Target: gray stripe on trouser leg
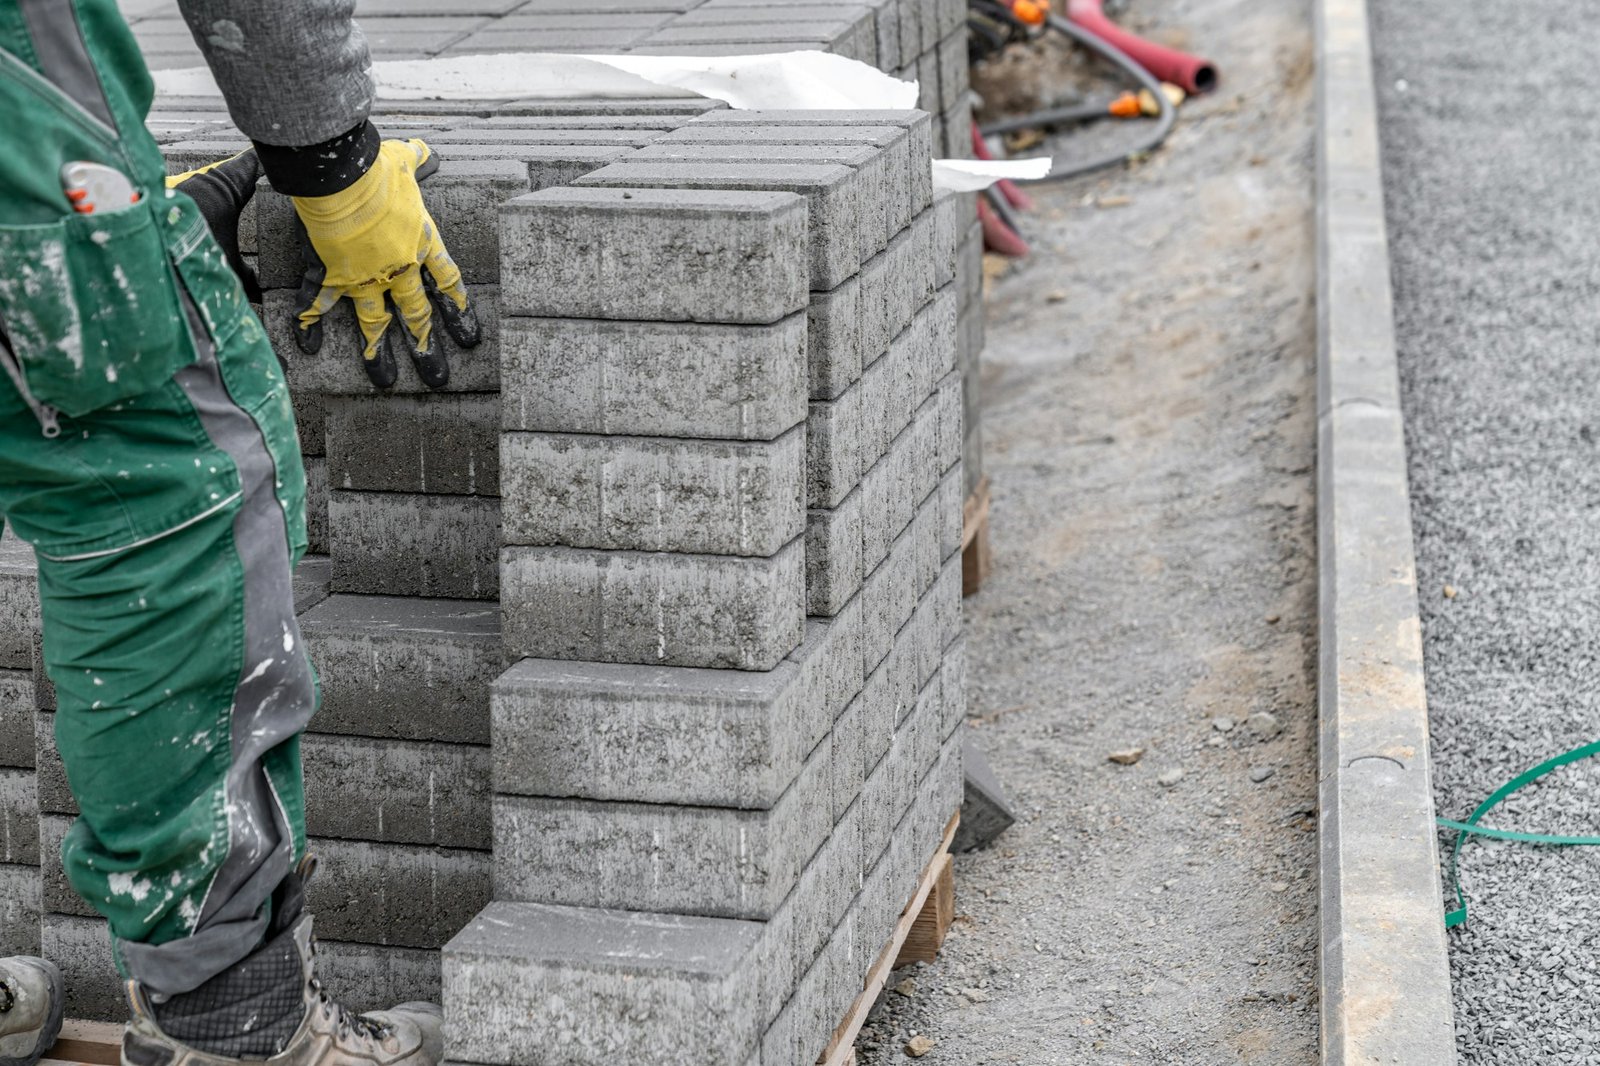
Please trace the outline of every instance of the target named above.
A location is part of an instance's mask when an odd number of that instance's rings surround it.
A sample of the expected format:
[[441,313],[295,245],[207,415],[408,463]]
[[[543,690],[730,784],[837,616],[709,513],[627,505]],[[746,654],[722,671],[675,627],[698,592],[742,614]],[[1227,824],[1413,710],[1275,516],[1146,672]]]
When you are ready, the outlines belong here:
[[232,705],[232,764],[227,775],[228,851],[210,886],[192,936],[156,946],[120,940],[118,949],[130,975],[153,991],[170,994],[190,991],[245,957],[259,945],[267,927],[262,905],[294,865],[292,833],[262,765],[264,756],[305,729],[315,706],[314,683],[294,613],[287,519],[276,495],[276,466],[257,421],[235,403],[223,382],[214,349],[191,303],[185,300],[200,359],[176,375],[213,443],[232,458],[239,473],[243,499],[233,521],[234,547],[243,568],[245,663]]

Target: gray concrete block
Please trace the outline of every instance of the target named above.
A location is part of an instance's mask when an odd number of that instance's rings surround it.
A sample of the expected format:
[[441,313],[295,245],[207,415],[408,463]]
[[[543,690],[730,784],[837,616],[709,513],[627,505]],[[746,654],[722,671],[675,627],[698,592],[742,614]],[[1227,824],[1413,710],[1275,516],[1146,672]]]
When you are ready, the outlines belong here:
[[[654,151],[664,151],[675,145],[718,145],[763,150],[770,146],[814,147],[835,146],[869,146],[879,150],[884,170],[884,242],[905,227],[913,213],[914,188],[911,135],[898,125],[821,125],[794,121],[788,118],[771,118],[772,112],[732,110],[720,121],[695,121],[660,137]],[[813,116],[837,114],[827,111],[805,113]],[[788,117],[795,112],[781,112]]]
[[500,500],[491,497],[336,491],[329,493],[329,544],[333,565],[332,586],[335,592],[377,595],[493,600],[499,592]]
[[[505,794],[769,810],[795,780],[806,758],[827,734],[839,707],[860,687],[859,656],[847,624],[808,622],[804,644],[771,671],[758,672],[527,659],[512,666],[495,684],[492,706],[495,791]],[[856,656],[854,688],[849,680],[851,654]]]
[[871,573],[887,554],[890,546],[910,522],[928,495],[936,490],[940,472],[935,459],[940,422],[937,396],[925,401],[911,422],[887,447],[884,454],[862,478],[863,497],[878,502],[863,518],[863,573]]
[[861,281],[858,275],[827,293],[813,293],[807,312],[809,397],[814,400],[834,400],[859,379],[863,367]]
[[940,552],[942,557],[947,559],[961,550],[964,532],[964,517],[965,489],[960,466],[943,474],[939,487],[939,511],[942,518],[940,530]]
[[506,433],[502,440],[505,500],[503,542],[507,544],[768,557],[805,531],[805,430],[798,425],[774,441],[727,441],[582,434]]
[[[697,119],[694,125],[716,125],[720,123],[748,126],[758,122],[784,126],[893,126],[906,131],[909,142],[910,206],[913,215],[927,209],[933,199],[933,116],[922,110],[730,110],[708,112]],[[902,33],[906,25],[906,10],[901,10]],[[914,10],[914,0],[904,0],[904,4]]]
[[36,584],[36,564],[31,546],[17,538],[9,529],[0,530],[0,669],[25,669],[30,667],[32,642],[39,629],[39,611]]
[[38,844],[37,853],[41,879],[41,903],[43,914],[66,915],[90,918],[98,917],[90,902],[81,898],[66,880],[60,845],[76,817],[63,815],[45,814],[37,817],[36,829]]
[[[901,65],[908,66],[914,64],[916,58],[924,52],[931,41],[936,39],[930,30],[925,36],[923,27],[924,10],[930,8],[925,0],[898,0],[901,28]],[[934,15],[929,9],[928,13],[931,19]]]
[[319,981],[351,1011],[364,1012],[390,1009],[394,1004],[409,1002],[440,1002],[440,955],[437,950],[408,948],[336,941],[318,936],[317,951]]
[[804,420],[807,364],[807,318],[794,313],[771,325],[730,325],[672,322],[612,322],[590,319],[506,318],[502,357],[504,429],[703,438],[772,440]]
[[491,778],[489,748],[478,745],[427,743],[308,733],[302,741],[308,834],[322,838],[488,850],[492,841],[490,808]]
[[303,390],[299,391],[291,389],[291,400],[302,456],[306,459],[325,456],[325,425],[326,419],[325,400],[322,394]]
[[[588,187],[541,190],[513,200],[503,208],[501,223],[505,237],[503,304],[506,314],[533,316],[767,324],[803,309],[807,300],[807,200],[791,192],[754,192],[737,189],[625,189]],[[579,180],[591,183],[603,170]]]
[[527,146],[520,151],[519,158],[527,165],[530,191],[569,185],[585,175],[628,156],[633,149],[624,147],[574,143],[570,145],[563,144]]
[[876,66],[877,60],[875,28],[870,14],[863,12],[853,19],[789,20],[759,23],[713,24],[685,24],[683,20],[678,20],[653,33],[641,43],[646,47],[675,47],[705,45],[759,45],[810,42],[823,44],[832,52]]
[[869,670],[876,669],[890,651],[901,628],[911,617],[922,595],[933,582],[927,578],[928,559],[932,558],[937,571],[938,529],[932,509],[924,508],[895,542],[884,561],[864,581],[862,591],[863,622],[865,638],[865,663]]
[[939,119],[945,147],[944,157],[954,159],[968,159],[973,157],[973,115],[969,92],[964,88],[949,109],[945,111]]
[[934,606],[941,641],[947,645],[958,639],[963,631],[964,615],[960,558],[958,554],[946,560],[935,585],[929,594],[935,597]]
[[[650,98],[597,98],[575,99],[536,98],[504,102],[493,105],[490,124],[499,121],[510,121],[520,117],[585,117],[607,121],[634,116],[684,116],[686,120],[709,111],[728,108],[725,102],[697,96]],[[528,8],[530,18],[552,17],[551,13],[541,11],[534,5]],[[689,0],[681,0],[677,9],[686,10],[693,5]],[[583,18],[588,12],[578,13]]]
[[326,556],[329,550],[328,523],[328,466],[325,458],[316,457],[303,459],[306,478],[305,516],[308,552]]
[[52,712],[36,711],[26,736],[35,748],[35,794],[38,812],[52,814],[76,815],[78,811],[55,740],[54,731],[55,716]]
[[32,672],[24,669],[0,669],[0,767],[32,768],[36,765],[32,729],[35,710],[35,696]]
[[958,317],[958,354],[959,366],[967,383],[969,424],[976,425],[980,392],[978,386],[981,364],[981,355],[985,345],[986,318],[983,305],[981,301],[960,310]]
[[806,432],[807,506],[814,509],[835,508],[860,483],[864,451],[863,438],[868,434],[864,427],[863,388],[857,384],[832,401],[814,401],[810,403]]
[[826,790],[831,786],[831,742],[826,738],[808,757],[798,776],[770,810],[595,802],[579,800],[497,795],[494,801],[494,895],[498,899],[763,920],[771,918],[829,834],[834,822]]
[[937,406],[937,436],[933,456],[936,466],[936,475],[942,475],[959,463],[965,434],[965,407],[964,384],[958,371],[952,370],[939,379],[933,401]]
[[126,996],[113,962],[108,930],[105,920],[44,913],[40,920],[40,953],[61,969],[67,993],[66,1016],[77,1019],[99,1021],[125,1021],[127,1016]]
[[941,666],[941,689],[943,704],[941,719],[944,735],[949,736],[966,723],[967,644],[965,636],[959,636],[944,650],[944,661]]
[[[941,110],[938,75],[939,71],[937,48],[919,54],[915,65],[916,77],[919,91],[917,103],[918,108],[936,116]],[[937,136],[939,130],[935,129],[935,145],[941,147],[942,138]]]
[[329,397],[327,401],[327,478],[330,485],[340,490],[496,496],[500,494],[499,434],[501,419],[499,396],[491,393],[408,396],[369,396]]
[[981,226],[975,219],[970,225],[958,251],[956,283],[959,309],[981,304],[983,296],[983,282],[982,259],[983,243]]
[[807,614],[814,616],[832,617],[854,598],[860,587],[863,575],[862,552],[863,511],[867,509],[863,492],[859,488],[846,496],[837,508],[806,511],[805,547]]
[[39,815],[34,771],[25,769],[13,768],[0,768],[0,864],[38,865],[40,858],[40,837],[38,823]]
[[834,723],[832,742],[833,758],[830,798],[833,818],[837,821],[856,800],[867,777],[868,766],[866,740],[866,721],[870,696],[865,691],[854,699]]
[[325,555],[307,553],[295,569],[292,579],[295,610],[297,614],[302,614],[331,596],[331,560]]
[[920,310],[934,297],[938,287],[935,283],[936,266],[935,261],[937,239],[935,219],[931,211],[924,211],[915,218],[905,235],[908,239],[908,246],[902,252],[902,257],[897,268],[905,271],[909,278],[907,284],[910,303],[914,310]]
[[983,476],[983,456],[981,427],[969,424],[964,444],[962,466],[964,474],[965,488],[968,495],[975,492]]
[[300,617],[301,630],[319,674],[323,702],[311,724],[315,732],[380,738],[478,744],[489,743],[489,685],[505,666],[501,651],[499,610],[494,605],[463,601],[336,595]]
[[[299,419],[303,403],[321,402],[324,397],[339,395],[375,395],[362,361],[363,341],[349,300],[341,300],[323,320],[323,344],[317,355],[305,355],[293,338],[295,290],[272,290],[265,293],[262,320],[275,351],[288,365],[286,375]],[[483,327],[479,346],[469,350],[460,349],[435,322],[435,343],[442,345],[451,367],[451,380],[443,392],[492,392],[499,389],[499,335],[501,327],[498,286],[468,286],[469,298]],[[402,364],[397,382],[385,395],[436,393],[423,384],[411,366]],[[321,416],[302,430],[303,449],[309,433],[321,432],[313,427],[321,425]],[[324,454],[320,445],[315,454]]]
[[585,188],[784,192],[805,196],[808,208],[809,288],[824,291],[834,288],[856,272],[860,265],[860,232],[868,217],[857,171],[839,164],[684,164],[623,161],[594,172],[578,180],[574,187]]
[[933,250],[934,282],[936,288],[941,288],[955,280],[958,251],[975,217],[976,206],[973,194],[940,190],[935,194],[931,208],[934,224]]
[[[451,159],[447,151],[440,149],[440,168],[420,184],[424,204],[434,219],[450,253],[468,285],[498,283],[500,270],[500,238],[496,215],[502,203],[528,190],[528,166],[516,160]],[[259,234],[258,271],[265,289],[295,289],[300,283],[302,269],[296,234],[297,219],[290,199],[265,188],[256,194]]]
[[491,859],[489,852],[358,841],[312,839],[307,848],[319,857],[318,875],[309,883],[306,907],[314,916],[319,937],[374,945],[419,948],[439,948],[464,927],[490,899]]
[[38,955],[40,951],[40,905],[39,900],[40,880],[38,867],[30,865],[0,865],[0,958],[18,955]]
[[[962,26],[961,32],[944,31],[949,34],[942,39],[937,48],[937,67],[939,84],[938,111],[948,113],[960,107],[967,107],[970,116],[970,107],[966,101],[969,85],[969,66],[967,36]],[[952,155],[956,152],[956,145],[947,141],[946,152]]]
[[444,951],[444,1001],[448,1019],[446,1051],[453,1059],[492,1064],[547,1062],[554,1048],[569,1066],[612,1066],[619,1061],[649,1066],[743,1066],[759,1037],[755,964],[762,925],[748,922],[498,902],[487,907]]
[[505,648],[511,656],[755,670],[769,670],[801,643],[804,613],[804,538],[798,538],[768,559],[661,553],[601,552],[582,549],[510,547],[503,550],[502,567]]
[[35,704],[38,709],[53,711],[56,707],[56,697],[54,684],[50,679],[44,664],[42,635],[37,632],[33,635],[31,649],[32,667],[31,671],[34,682]]
[[637,26],[629,30],[620,25],[609,28],[506,29],[494,24],[487,30],[470,36],[446,49],[445,54],[523,52],[562,52],[566,51],[601,52],[622,51],[649,38],[652,30],[647,26]]

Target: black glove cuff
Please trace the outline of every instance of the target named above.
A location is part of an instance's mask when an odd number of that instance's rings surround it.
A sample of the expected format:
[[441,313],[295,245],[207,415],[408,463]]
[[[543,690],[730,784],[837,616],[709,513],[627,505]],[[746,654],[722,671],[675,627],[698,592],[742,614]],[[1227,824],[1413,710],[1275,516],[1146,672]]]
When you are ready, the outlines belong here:
[[370,120],[363,123],[344,134],[319,144],[297,147],[275,146],[256,142],[255,147],[264,171],[274,190],[285,195],[313,197],[331,195],[350,186],[369,170],[376,160],[381,143],[381,136]]

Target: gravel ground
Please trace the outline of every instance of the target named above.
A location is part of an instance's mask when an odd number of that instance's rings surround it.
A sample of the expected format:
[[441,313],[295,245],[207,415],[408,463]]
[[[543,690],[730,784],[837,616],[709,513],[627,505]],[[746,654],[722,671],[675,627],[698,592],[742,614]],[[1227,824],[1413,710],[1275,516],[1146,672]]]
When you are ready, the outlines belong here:
[[[997,574],[969,601],[970,711],[977,741],[1010,791],[1023,820],[990,849],[957,858],[957,921],[938,962],[897,973],[862,1034],[863,1064],[901,1063],[913,1035],[936,1041],[924,1061],[950,1063],[1312,1064],[1317,1061],[1315,778],[1314,338],[1311,195],[1311,42],[1304,0],[1140,0],[1127,18],[1186,28],[1223,68],[1224,92],[1189,106],[1169,146],[1140,168],[1040,191],[1031,229],[1036,254],[991,285],[984,402]],[[1110,752],[1144,749],[1135,766],[1113,765]]]
[[[1538,761],[1600,736],[1596,633],[1600,631],[1600,404],[1600,277],[1594,245],[1600,101],[1580,88],[1593,82],[1592,9],[1545,0],[1511,4],[1464,4],[1442,0],[1373,0],[1378,76],[1438,809],[1463,818],[1494,788]],[[1470,923],[1450,934],[1458,1042],[1463,1064],[1600,1063],[1600,929],[1600,851],[1479,842],[1468,845],[1461,872],[1472,903]],[[1485,824],[1539,831],[1595,833],[1600,820],[1600,768],[1579,764],[1502,807]]]

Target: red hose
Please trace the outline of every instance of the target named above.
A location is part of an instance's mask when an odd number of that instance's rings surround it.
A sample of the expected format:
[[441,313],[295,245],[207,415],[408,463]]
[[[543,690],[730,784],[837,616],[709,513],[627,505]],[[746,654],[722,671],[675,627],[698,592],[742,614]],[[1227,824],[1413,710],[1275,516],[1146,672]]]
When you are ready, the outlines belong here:
[[1029,253],[1029,247],[1026,241],[1006,224],[980,195],[977,203],[978,217],[981,224],[985,250],[1012,258],[1025,258]]
[[[1032,210],[1034,206],[1032,199],[1024,193],[1010,179],[1001,179],[996,183],[1001,193],[1013,209],[1024,211]],[[993,160],[993,155],[989,150],[976,124],[972,128],[972,145],[975,158],[982,160]]]
[[1066,17],[1102,38],[1145,68],[1158,80],[1176,85],[1192,94],[1210,92],[1217,86],[1219,78],[1216,68],[1209,60],[1156,44],[1120,29],[1105,16],[1102,8],[1103,0],[1067,0]]

